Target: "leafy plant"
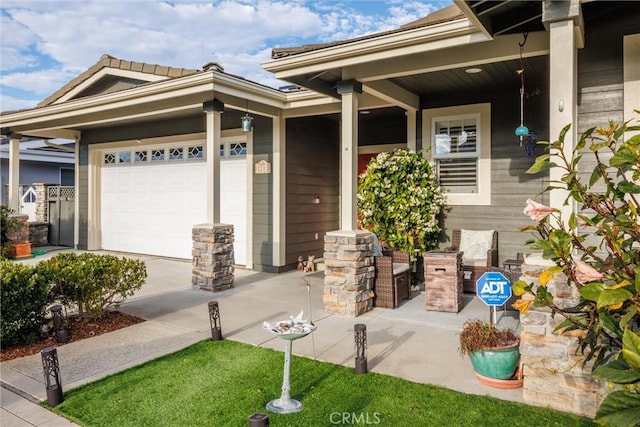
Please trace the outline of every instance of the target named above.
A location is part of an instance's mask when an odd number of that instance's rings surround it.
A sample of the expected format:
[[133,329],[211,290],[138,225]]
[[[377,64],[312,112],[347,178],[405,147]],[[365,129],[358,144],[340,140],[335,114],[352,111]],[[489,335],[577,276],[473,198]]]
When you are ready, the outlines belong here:
[[431,164],[419,153],[403,149],[398,149],[392,152],[383,152],[369,162],[366,172],[360,176],[357,198],[359,213],[359,226],[372,232],[395,249],[408,252],[414,257],[422,252],[437,248],[440,229],[438,222],[438,216],[445,203],[445,198],[441,193]]
[[31,342],[39,337],[40,327],[44,320],[46,307],[50,304],[52,300],[48,283],[42,276],[36,274],[32,266],[16,263],[6,260],[0,260],[0,301],[2,314],[0,322],[0,342],[2,346],[6,346]]
[[511,328],[499,329],[490,323],[479,319],[468,319],[464,324],[462,330],[459,335],[459,351],[461,355],[468,355],[477,351],[517,344],[519,339]]
[[116,308],[128,297],[133,295],[145,282],[147,276],[146,267],[143,261],[107,255],[99,255],[87,253],[64,253],[51,258],[38,264],[37,269],[38,273],[48,278],[55,286],[56,295],[65,305],[76,304],[80,315],[87,317],[101,317],[105,310],[112,307]]
[[[557,326],[556,331],[580,330],[580,349],[585,356],[585,363],[593,361],[593,376],[619,386],[608,394],[598,410],[596,421],[603,424],[636,425],[640,419],[640,220],[638,211],[640,188],[640,134],[623,139],[626,132],[639,132],[640,126],[632,126],[629,122],[619,125],[611,121],[605,127],[589,129],[582,134],[572,153],[565,153],[565,137],[571,126],[564,127],[556,142],[540,142],[550,151],[537,158],[528,173],[536,173],[553,168],[563,169],[561,179],[552,182],[546,190],[561,189],[568,191],[565,203],[576,203],[580,210],[563,219],[560,210],[529,200],[524,211],[537,225],[522,228],[523,231],[534,231],[537,237],[527,242],[531,249],[542,252],[543,257],[554,261],[556,265],[542,272],[539,278],[539,286],[521,281],[514,283],[514,291],[518,296],[527,293],[535,298],[519,300],[515,305],[524,314],[531,305],[550,307],[553,314],[558,313],[566,318]],[[554,273],[565,273],[579,293],[579,303],[572,307],[561,307],[555,303],[554,295],[546,287]],[[586,156],[596,164],[587,181],[579,172],[579,166]]]
[[6,205],[0,205],[0,241],[1,245],[0,254],[0,259],[4,259],[7,258],[10,251],[9,238],[9,233],[18,226],[19,226],[20,222],[11,216],[15,212]]

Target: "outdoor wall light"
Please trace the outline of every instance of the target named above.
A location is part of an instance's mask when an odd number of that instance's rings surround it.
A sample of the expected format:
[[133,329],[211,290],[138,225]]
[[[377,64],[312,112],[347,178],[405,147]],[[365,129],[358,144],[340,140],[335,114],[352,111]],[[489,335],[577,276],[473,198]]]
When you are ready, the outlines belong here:
[[250,132],[252,129],[252,123],[253,117],[249,116],[246,112],[245,115],[241,117],[242,129],[242,131],[246,132]]

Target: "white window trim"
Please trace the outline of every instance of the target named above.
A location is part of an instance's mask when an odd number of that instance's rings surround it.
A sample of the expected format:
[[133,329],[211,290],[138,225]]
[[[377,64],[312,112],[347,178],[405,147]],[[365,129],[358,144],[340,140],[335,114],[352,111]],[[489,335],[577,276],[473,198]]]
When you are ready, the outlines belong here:
[[[640,107],[640,33],[627,35],[623,39],[623,61],[624,83],[623,87],[624,93],[624,121],[637,120],[638,116],[632,111]],[[628,134],[625,138],[629,138],[632,134]]]
[[446,192],[447,205],[491,205],[491,103],[481,103],[462,106],[447,107],[423,110],[422,114],[423,124],[422,135],[423,145],[428,148],[424,156],[431,161],[434,141],[433,124],[437,120],[457,118],[463,116],[478,115],[480,119],[477,125],[479,139],[478,144],[478,193],[472,194]]

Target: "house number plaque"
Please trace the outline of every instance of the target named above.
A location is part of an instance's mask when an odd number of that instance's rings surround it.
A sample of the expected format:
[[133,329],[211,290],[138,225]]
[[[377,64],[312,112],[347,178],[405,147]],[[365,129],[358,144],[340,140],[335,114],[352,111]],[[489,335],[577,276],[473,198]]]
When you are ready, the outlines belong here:
[[271,163],[265,160],[260,161],[254,165],[254,168],[255,174],[270,174],[271,172]]

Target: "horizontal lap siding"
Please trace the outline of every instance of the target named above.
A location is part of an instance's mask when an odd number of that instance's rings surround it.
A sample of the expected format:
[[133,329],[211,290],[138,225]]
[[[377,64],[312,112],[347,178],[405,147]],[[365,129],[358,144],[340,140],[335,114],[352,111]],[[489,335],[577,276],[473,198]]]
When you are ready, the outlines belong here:
[[[273,262],[273,168],[270,174],[253,174],[253,188],[252,192],[253,214],[253,269],[261,271],[276,271]],[[269,117],[255,116],[253,123],[253,165],[247,165],[253,170],[255,164],[263,160],[273,164],[273,122]]]
[[[619,13],[612,13],[608,16],[598,16],[597,22],[590,22],[590,30],[586,34],[585,48],[579,51],[578,61],[578,132],[582,133],[589,128],[607,126],[610,119],[620,124],[624,121],[623,44],[623,35],[637,33],[640,29],[637,23],[638,15],[631,13]],[[588,183],[591,175],[597,163],[594,155],[590,150],[588,141],[581,153],[583,157],[579,167],[579,176],[583,183]],[[600,150],[600,160],[606,163],[611,156],[608,150]],[[593,215],[593,212],[586,211],[577,206],[579,214]],[[591,189],[595,191],[602,191],[604,187],[600,185]],[[589,230],[583,231],[589,235]]]
[[[432,105],[434,107],[471,104],[485,102],[491,102],[491,206],[448,206],[443,218],[444,231],[441,237],[441,248],[451,245],[451,231],[455,229],[490,229],[497,230],[499,234],[499,264],[510,258],[515,258],[516,252],[528,252],[525,242],[532,237],[530,233],[520,232],[519,227],[533,224],[523,213],[527,198],[531,198],[546,204],[549,198],[538,195],[548,186],[548,174],[544,173],[532,175],[525,172],[535,160],[528,156],[514,132],[520,121],[520,104],[519,94],[517,90],[504,90],[499,94],[485,93],[475,94],[468,98],[452,100],[452,104]],[[528,92],[538,88],[541,94],[528,97],[525,101],[525,124],[537,134],[538,140],[548,140],[548,87],[545,83],[529,86]],[[542,147],[537,147],[536,156],[543,153]]]
[[[306,259],[310,255],[323,256],[323,241],[325,232],[339,229],[339,128],[337,122],[327,117],[308,117],[308,118],[287,119],[286,137],[286,265],[295,266],[299,255]],[[314,203],[316,196],[320,197],[320,204]]]

